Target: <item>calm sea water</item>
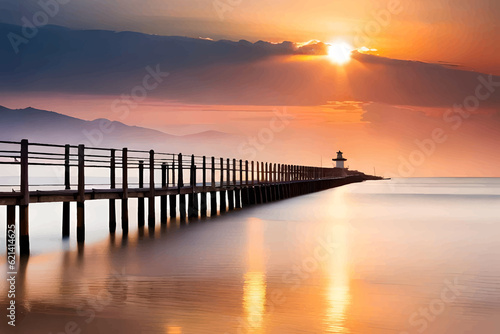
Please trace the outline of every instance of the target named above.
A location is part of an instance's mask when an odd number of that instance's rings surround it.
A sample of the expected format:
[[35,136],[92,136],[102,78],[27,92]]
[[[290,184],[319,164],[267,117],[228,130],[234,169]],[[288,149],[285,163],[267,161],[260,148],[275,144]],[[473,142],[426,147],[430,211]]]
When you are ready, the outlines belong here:
[[[500,178],[417,178],[364,182],[230,213],[215,219],[207,219],[184,225],[174,222],[154,232],[132,230],[127,240],[118,233],[115,238],[108,237],[106,202],[87,203],[87,244],[78,250],[74,241],[62,242],[60,238],[61,205],[31,205],[31,228],[33,256],[19,268],[16,284],[17,325],[14,331],[2,315],[0,333],[133,333],[397,333],[500,333]],[[1,267],[0,302],[3,311],[7,302],[6,267],[4,263]],[[5,230],[5,209],[0,208],[0,229]],[[133,218],[136,211],[132,205],[130,212]]]

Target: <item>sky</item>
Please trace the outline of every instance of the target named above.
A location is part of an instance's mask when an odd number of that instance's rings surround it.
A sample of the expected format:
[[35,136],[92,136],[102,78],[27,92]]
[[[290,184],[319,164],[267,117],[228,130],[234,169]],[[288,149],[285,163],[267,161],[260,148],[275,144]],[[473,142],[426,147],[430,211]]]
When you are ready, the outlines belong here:
[[[398,0],[376,1],[359,0],[341,1],[321,0],[301,1],[225,0],[171,1],[106,0],[60,1],[47,23],[77,30],[133,31],[154,36],[54,31],[43,30],[26,44],[19,45],[19,53],[13,53],[4,37],[0,55],[6,59],[0,73],[0,105],[12,108],[37,107],[85,119],[107,118],[176,134],[213,130],[242,134],[244,139],[236,143],[221,144],[221,154],[246,158],[330,166],[335,151],[342,148],[351,168],[392,176],[500,176],[496,166],[500,161],[496,146],[500,140],[500,33],[500,2],[492,0]],[[151,67],[159,66],[168,74],[148,96],[129,109],[126,116],[116,111],[116,101],[134,89]],[[37,1],[5,0],[0,5],[0,22],[22,26],[23,17],[33,21],[42,9]],[[192,39],[161,39],[160,36],[186,36]],[[15,28],[7,26],[1,31],[6,35]]]

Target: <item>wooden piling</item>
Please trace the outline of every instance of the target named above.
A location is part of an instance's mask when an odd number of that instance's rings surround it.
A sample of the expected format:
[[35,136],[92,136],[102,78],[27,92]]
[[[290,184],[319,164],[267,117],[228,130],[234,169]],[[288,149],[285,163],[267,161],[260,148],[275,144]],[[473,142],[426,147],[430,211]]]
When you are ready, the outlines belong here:
[[155,209],[155,154],[154,150],[150,150],[149,155],[149,181],[148,204],[148,227],[151,229],[155,227],[156,216]]
[[[233,189],[228,189],[227,193],[228,199],[228,210],[234,210],[234,193]],[[227,162],[227,184],[229,188],[231,185],[231,173],[230,160],[228,157]]]
[[211,191],[210,194],[210,199],[211,209],[210,216],[213,217],[217,216],[217,192],[215,191]]
[[178,184],[179,204],[180,218],[183,222],[186,218],[186,198],[185,194],[181,194],[181,190],[184,185],[183,180],[183,161],[182,154],[178,154]]
[[[138,197],[138,214],[137,219],[138,223],[138,227],[143,227],[145,224],[145,204],[144,197]],[[145,188],[144,187],[144,161],[140,160],[142,161],[139,161],[138,172],[138,176],[139,182],[138,187],[141,189]]]
[[256,200],[255,189],[254,187],[247,187],[248,195],[249,199],[249,203],[250,205],[254,205],[256,204]]
[[235,188],[234,192],[235,202],[235,207],[239,209],[240,207],[241,209],[241,191],[239,187],[236,187],[237,183],[237,168],[236,159],[233,159],[233,185]]
[[244,208],[248,206],[249,206],[249,202],[247,188],[241,188],[241,199],[242,207]]
[[261,204],[263,203],[262,200],[261,186],[259,185],[258,184],[255,188],[256,204]]
[[241,208],[241,189],[239,188],[235,188],[234,195],[235,193],[235,207],[239,209]]
[[[6,226],[6,241],[7,255],[9,252],[9,248],[14,247],[15,250],[15,243],[9,243],[9,231],[13,231],[15,235],[16,233],[16,206],[14,205],[8,205],[6,215],[7,213]],[[15,238],[14,236],[14,240],[10,239],[15,242]]]
[[[162,195],[160,199],[160,220],[161,224],[166,224],[167,222],[167,195]],[[167,177],[168,173],[167,168],[167,164],[164,162],[162,162],[161,169],[161,174],[162,180],[161,178],[162,190],[166,191],[165,190],[168,188],[167,181]]]
[[232,189],[228,189],[227,193],[228,201],[228,210],[230,211],[234,210],[234,190]]
[[[68,238],[70,235],[70,202],[63,202],[62,233],[62,238]],[[65,184],[65,189],[68,190],[71,188],[70,185],[70,145],[65,145],[65,160],[64,164]]]
[[20,185],[22,196],[19,207],[20,213],[20,256],[29,256],[30,252],[29,231],[29,195],[28,172],[28,140],[24,139],[21,142],[21,153],[20,157],[21,161],[21,180]]
[[[108,218],[109,231],[111,234],[115,234],[116,228],[116,206],[115,199],[109,199],[109,220]],[[110,188],[115,190],[116,186],[116,150],[111,148],[110,157]]]
[[198,218],[197,197],[196,192],[195,194],[196,180],[196,172],[195,159],[193,154],[191,158],[190,173],[190,184],[191,190],[189,194],[188,207],[188,217],[191,218]]
[[[169,206],[170,216],[171,218],[175,218],[176,216],[176,209],[177,195],[173,194],[169,195]],[[172,159],[172,185],[175,186],[175,160],[173,156]]]
[[121,207],[122,215],[121,213],[122,227],[122,232],[125,237],[128,233],[129,229],[128,202],[128,149],[123,147],[122,152],[122,203]]
[[228,187],[232,186],[231,185],[231,171],[230,164],[230,160],[228,157],[226,164],[227,170],[226,177],[227,181],[226,182]]
[[77,210],[77,242],[82,243],[85,241],[85,145],[78,145],[78,187]]

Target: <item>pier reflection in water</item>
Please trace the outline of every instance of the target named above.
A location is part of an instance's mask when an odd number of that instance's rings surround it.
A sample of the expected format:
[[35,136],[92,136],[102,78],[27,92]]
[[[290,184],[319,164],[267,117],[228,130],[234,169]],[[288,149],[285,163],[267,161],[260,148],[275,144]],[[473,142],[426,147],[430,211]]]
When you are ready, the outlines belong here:
[[[14,332],[4,322],[0,323],[0,333],[65,333],[65,326],[73,323],[84,333],[292,333],[372,333],[376,334],[417,333],[424,323],[418,311],[440,300],[441,293],[449,282],[459,281],[459,294],[454,302],[444,304],[444,310],[425,324],[428,334],[481,332],[493,333],[500,328],[497,315],[500,310],[500,268],[497,261],[500,256],[498,213],[500,181],[451,179],[429,180],[421,179],[357,184],[231,213],[218,218],[194,221],[184,225],[174,221],[155,230],[131,230],[127,239],[118,234],[80,248],[36,254],[19,268],[17,278],[17,324]],[[2,275],[0,282],[0,308],[6,305],[8,288]],[[0,272],[7,272],[4,264]]]

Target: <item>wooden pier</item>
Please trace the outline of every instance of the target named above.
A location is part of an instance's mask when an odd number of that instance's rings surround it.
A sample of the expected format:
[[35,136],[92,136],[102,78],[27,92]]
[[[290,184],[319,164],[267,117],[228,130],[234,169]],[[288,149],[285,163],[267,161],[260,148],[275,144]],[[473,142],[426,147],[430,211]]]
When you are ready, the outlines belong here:
[[[116,200],[121,201],[121,229],[125,236],[129,230],[129,216],[128,203],[130,198],[137,198],[138,204],[137,217],[139,226],[145,226],[145,199],[148,198],[147,213],[147,224],[150,229],[154,229],[156,224],[156,211],[155,198],[160,196],[160,224],[167,224],[168,218],[182,221],[221,214],[233,210],[323,190],[354,182],[360,182],[367,179],[364,174],[339,177],[338,169],[272,163],[179,154],[159,153],[152,150],[148,151],[77,146],[34,143],[24,140],[20,142],[0,141],[0,169],[12,164],[17,173],[19,184],[0,185],[12,187],[12,191],[0,193],[0,205],[6,205],[8,226],[16,221],[16,205],[19,209],[19,227],[18,239],[20,255],[25,256],[30,255],[29,224],[29,205],[35,203],[62,202],[62,238],[70,237],[70,202],[76,202],[76,213],[77,219],[76,234],[78,243],[85,242],[85,202],[91,200],[109,200],[109,233],[116,233]],[[29,182],[32,169],[50,168],[52,177],[61,179],[61,184]],[[105,170],[107,182],[102,183],[86,183],[91,173]],[[137,182],[131,182],[132,172]]]

